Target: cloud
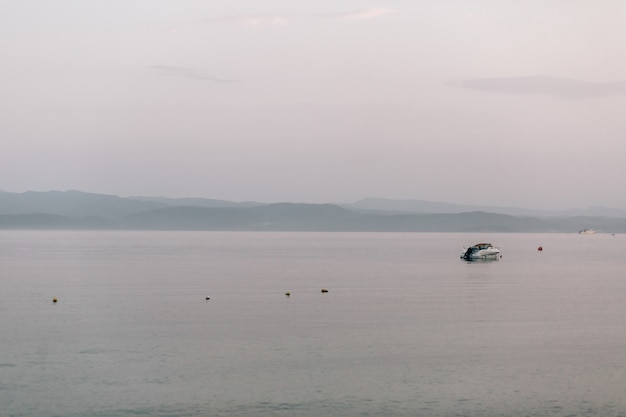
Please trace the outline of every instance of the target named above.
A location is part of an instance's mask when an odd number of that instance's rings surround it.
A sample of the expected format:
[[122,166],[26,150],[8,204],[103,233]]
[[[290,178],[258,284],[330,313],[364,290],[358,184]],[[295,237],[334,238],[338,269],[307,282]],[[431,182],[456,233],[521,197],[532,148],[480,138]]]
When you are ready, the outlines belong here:
[[231,23],[254,29],[261,29],[270,27],[285,26],[290,23],[290,18],[286,16],[276,15],[237,15],[233,16],[227,16],[209,20],[209,22],[216,22]]
[[149,68],[158,72],[159,75],[166,76],[171,76],[194,80],[211,81],[221,83],[226,83],[237,82],[234,80],[219,78],[209,74],[202,70],[190,68],[174,66],[156,65],[158,66],[150,66]]
[[598,97],[605,96],[626,94],[626,82],[617,82],[601,83],[570,79],[542,76],[529,76],[527,77],[489,78],[482,78],[451,81],[448,85],[491,93],[520,94],[541,94],[559,98],[565,98],[569,99]]
[[388,14],[395,13],[396,11],[395,9],[383,8],[371,8],[349,12],[332,14],[327,16],[338,18],[345,21],[361,21],[373,19],[380,16]]

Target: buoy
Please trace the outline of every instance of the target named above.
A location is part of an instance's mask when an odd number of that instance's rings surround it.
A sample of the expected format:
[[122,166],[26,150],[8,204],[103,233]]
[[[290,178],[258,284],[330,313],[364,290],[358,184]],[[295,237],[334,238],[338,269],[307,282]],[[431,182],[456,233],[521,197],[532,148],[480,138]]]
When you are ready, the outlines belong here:
[[290,292],[289,291],[285,293],[285,296],[289,297],[290,296]]
[[539,246],[537,250],[540,251],[542,251],[543,250],[542,246]]
[[328,293],[328,289],[322,288],[321,291],[323,293]]
[[58,301],[56,297],[55,297],[52,299],[53,303],[57,303],[57,301]]
[[206,300],[210,300],[210,297],[206,297]]

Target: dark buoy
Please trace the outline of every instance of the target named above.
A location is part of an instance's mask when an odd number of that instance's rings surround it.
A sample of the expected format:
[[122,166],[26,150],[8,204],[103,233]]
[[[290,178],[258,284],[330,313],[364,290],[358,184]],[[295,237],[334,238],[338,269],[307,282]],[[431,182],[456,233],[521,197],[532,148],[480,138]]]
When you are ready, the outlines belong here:
[[56,297],[55,297],[52,299],[53,303],[57,303],[57,301],[58,301]]
[[207,296],[206,299],[207,301],[210,300],[210,297]]
[[321,291],[321,293],[328,293],[328,289],[322,288]]
[[289,291],[288,290],[285,294],[285,296],[289,297],[291,295]]
[[542,251],[543,250],[542,246],[539,246],[537,250],[540,251]]

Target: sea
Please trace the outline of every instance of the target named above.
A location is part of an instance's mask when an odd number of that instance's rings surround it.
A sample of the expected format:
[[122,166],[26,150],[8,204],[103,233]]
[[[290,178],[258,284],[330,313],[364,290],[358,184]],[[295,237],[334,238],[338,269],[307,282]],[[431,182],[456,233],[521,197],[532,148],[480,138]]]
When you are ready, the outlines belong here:
[[[402,416],[626,416],[626,236],[609,234],[361,233],[115,231],[1,231],[0,236],[0,417],[241,416],[245,417]],[[464,247],[487,241],[503,251],[499,260],[470,262],[459,259]]]

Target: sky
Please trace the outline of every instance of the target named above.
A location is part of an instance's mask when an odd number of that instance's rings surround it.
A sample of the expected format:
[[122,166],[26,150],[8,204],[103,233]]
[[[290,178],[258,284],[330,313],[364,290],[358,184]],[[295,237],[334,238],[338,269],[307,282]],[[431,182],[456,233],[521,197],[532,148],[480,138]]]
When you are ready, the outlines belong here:
[[0,70],[0,189],[13,192],[71,190],[130,196],[202,197],[238,201],[351,202],[368,197],[549,209],[584,208],[591,206],[626,208],[621,182],[626,178],[626,24],[626,1],[538,0],[523,1],[491,0],[310,0],[0,0],[0,49],[3,55]]

